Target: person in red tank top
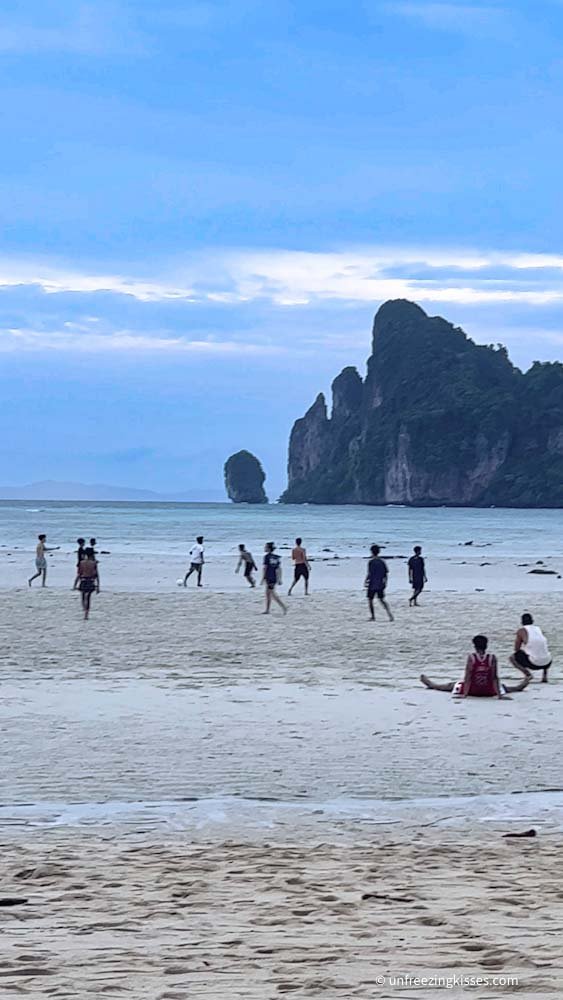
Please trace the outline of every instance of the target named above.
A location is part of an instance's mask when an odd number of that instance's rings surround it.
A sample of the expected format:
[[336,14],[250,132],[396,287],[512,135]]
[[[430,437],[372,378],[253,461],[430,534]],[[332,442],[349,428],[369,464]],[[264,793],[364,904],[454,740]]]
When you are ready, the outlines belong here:
[[469,654],[467,659],[464,678],[461,682],[451,682],[440,684],[431,681],[426,675],[422,674],[420,680],[427,687],[431,689],[453,693],[459,698],[472,697],[493,697],[502,698],[504,694],[523,690],[529,682],[529,678],[515,685],[502,685],[502,689],[499,681],[497,659],[495,655],[487,652],[488,638],[483,635],[478,635],[473,638],[474,653]]

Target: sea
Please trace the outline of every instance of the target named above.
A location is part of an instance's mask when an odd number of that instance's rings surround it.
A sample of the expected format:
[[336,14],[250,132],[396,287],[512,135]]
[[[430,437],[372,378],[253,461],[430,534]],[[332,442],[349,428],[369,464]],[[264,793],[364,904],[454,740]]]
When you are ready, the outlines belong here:
[[408,556],[415,544],[421,544],[426,552],[441,560],[458,557],[461,550],[487,548],[487,557],[520,557],[524,560],[563,555],[563,519],[561,510],[487,508],[414,508],[398,506],[239,505],[224,503],[192,503],[32,501],[0,501],[1,547],[33,550],[38,532],[47,533],[48,543],[72,552],[78,536],[97,539],[98,547],[111,550],[112,554],[133,554],[137,548],[147,555],[185,555],[197,535],[204,535],[207,552],[219,560],[233,555],[242,541],[253,551],[261,552],[266,541],[274,541],[280,550],[289,549],[298,535],[302,537],[310,555],[320,559],[325,552],[349,557],[367,555],[373,542],[383,545],[386,556]]

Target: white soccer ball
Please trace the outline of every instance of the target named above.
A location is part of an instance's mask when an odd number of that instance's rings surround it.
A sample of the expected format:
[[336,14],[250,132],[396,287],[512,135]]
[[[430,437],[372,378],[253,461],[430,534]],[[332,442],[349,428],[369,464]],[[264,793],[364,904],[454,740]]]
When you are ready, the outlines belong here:
[[178,586],[182,586],[183,584],[183,579],[179,579],[176,581]]

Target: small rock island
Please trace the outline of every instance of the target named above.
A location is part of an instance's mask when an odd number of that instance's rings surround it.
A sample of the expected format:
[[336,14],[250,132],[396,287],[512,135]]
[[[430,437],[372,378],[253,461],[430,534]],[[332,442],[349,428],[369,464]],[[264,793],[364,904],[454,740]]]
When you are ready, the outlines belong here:
[[264,490],[265,474],[259,460],[251,453],[246,450],[242,450],[229,457],[224,466],[224,477],[226,490],[230,500],[235,503],[263,504],[268,503],[268,498]]

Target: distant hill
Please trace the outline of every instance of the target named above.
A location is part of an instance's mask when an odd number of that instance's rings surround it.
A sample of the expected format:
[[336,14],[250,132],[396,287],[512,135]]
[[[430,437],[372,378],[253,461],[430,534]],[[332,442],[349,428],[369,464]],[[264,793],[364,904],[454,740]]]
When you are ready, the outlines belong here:
[[148,502],[224,502],[224,496],[221,491],[207,490],[197,490],[175,494],[163,494],[148,490],[142,490],[103,484],[89,484],[47,480],[19,486],[0,487],[0,499],[9,500],[111,501]]
[[430,317],[417,305],[403,299],[382,304],[374,320],[372,350],[364,379],[354,367],[345,368],[332,384],[332,410],[329,416],[324,396],[320,394],[305,416],[295,422],[291,435],[288,462],[288,486],[280,501],[287,503],[354,504],[387,504],[532,507],[563,507],[563,364],[535,362],[525,374],[512,365],[505,348],[476,345],[462,330],[439,317]]

